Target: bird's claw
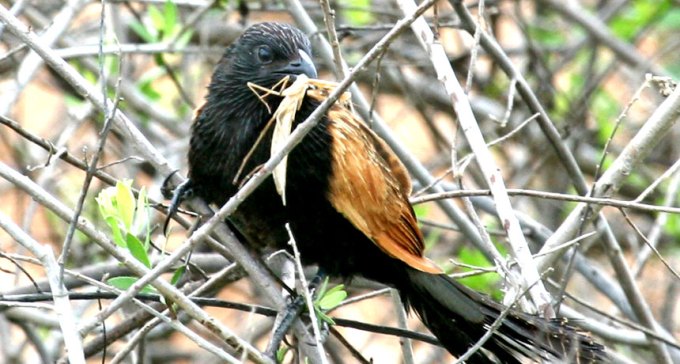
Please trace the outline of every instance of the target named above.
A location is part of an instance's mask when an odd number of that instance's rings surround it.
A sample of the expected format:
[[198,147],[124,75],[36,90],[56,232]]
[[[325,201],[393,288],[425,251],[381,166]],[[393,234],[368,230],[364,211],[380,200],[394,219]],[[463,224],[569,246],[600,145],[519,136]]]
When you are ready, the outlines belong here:
[[[163,226],[163,231],[164,235],[167,235],[167,230],[169,222],[174,214],[178,211],[180,204],[188,198],[193,194],[193,190],[192,183],[191,179],[187,179],[176,187],[172,193],[172,197]],[[172,174],[164,181],[162,191],[164,195],[167,199],[166,191],[168,191],[166,187],[168,180],[172,175]],[[167,193],[169,196],[169,192]]]
[[[295,319],[299,317],[305,307],[305,300],[303,295],[296,295],[282,312],[282,317],[278,325],[274,330],[272,337],[265,351],[265,355],[275,360],[278,349],[286,334],[292,325]],[[320,283],[325,275],[319,270],[316,275],[309,284],[309,291],[313,292]]]

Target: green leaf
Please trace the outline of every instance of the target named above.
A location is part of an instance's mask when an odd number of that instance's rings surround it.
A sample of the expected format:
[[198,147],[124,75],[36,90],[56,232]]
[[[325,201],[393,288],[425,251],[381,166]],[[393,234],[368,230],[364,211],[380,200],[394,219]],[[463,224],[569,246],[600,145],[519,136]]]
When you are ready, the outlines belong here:
[[[501,292],[496,288],[496,284],[499,282],[500,278],[497,273],[487,273],[459,279],[459,281],[469,287],[482,292],[489,294],[496,299],[500,299]],[[463,247],[459,253],[458,259],[462,262],[471,265],[481,267],[490,267],[491,263],[486,258],[479,250],[466,247]],[[470,269],[462,268],[466,271]]]
[[132,181],[127,179],[117,182],[116,187],[117,192],[116,195],[116,203],[118,211],[118,215],[123,223],[126,231],[131,231],[132,221],[133,223],[135,200],[131,189]]
[[[174,36],[175,30],[177,23],[178,18],[177,13],[177,7],[173,2],[169,0],[165,2],[164,9],[164,23],[163,32],[165,40],[166,38]],[[179,31],[179,29],[176,30]]]
[[135,214],[134,223],[140,225],[145,228],[148,226],[148,216],[146,212],[148,206],[148,202],[146,188],[142,186],[138,194],[135,207]]
[[413,206],[413,209],[417,219],[418,219],[422,218],[426,216],[428,212],[428,205],[426,204],[420,204]]
[[151,263],[146,250],[140,240],[135,236],[127,232],[126,237],[127,248],[130,252],[135,258],[146,266],[146,267],[151,268]]
[[150,285],[145,285],[140,292],[140,293],[145,294],[159,294],[159,293],[154,287]]
[[156,90],[155,90],[152,82],[142,82],[139,84],[139,88],[143,95],[144,95],[152,101],[159,101],[162,96],[162,94]]
[[625,40],[630,41],[643,29],[653,22],[658,23],[659,19],[659,15],[663,15],[669,10],[672,5],[669,0],[661,1],[636,0],[623,11],[610,22],[610,28],[615,35]]
[[349,24],[357,26],[368,25],[374,21],[374,17],[371,11],[371,0],[349,0],[345,2],[345,7],[352,8],[356,8],[349,10],[344,10],[343,14]]
[[183,265],[174,272],[170,282],[172,285],[176,285],[185,273],[186,267],[187,266]]
[[181,49],[185,47],[190,41],[193,35],[193,31],[189,30],[186,30],[177,40],[175,43],[176,47]]
[[[108,284],[120,290],[127,290],[140,279],[136,277],[130,276],[120,276],[118,277],[114,277],[107,280]],[[156,289],[149,285],[145,285],[140,291],[140,293],[151,294],[155,294],[157,293]]]
[[112,188],[104,188],[98,195],[95,199],[98,205],[99,211],[101,216],[105,219],[111,216],[117,216],[117,208],[114,206],[115,192]]
[[604,146],[609,138],[612,137],[612,133],[616,125],[616,121],[619,112],[620,106],[616,100],[612,96],[605,92],[598,92],[593,96],[592,113],[598,125],[598,142]]
[[123,248],[127,248],[127,244],[122,235],[122,233],[119,227],[119,220],[114,216],[110,216],[105,218],[105,220],[111,229],[113,234],[112,238],[115,244]]
[[122,290],[126,290],[130,288],[134,283],[138,281],[138,277],[122,276],[118,276],[120,277],[116,277],[108,279],[107,282],[110,285],[118,289]]
[[664,230],[665,230],[667,234],[676,239],[680,238],[680,215],[670,214],[668,215],[667,216],[667,220],[665,225],[664,226]]
[[347,297],[347,293],[344,289],[344,284],[337,285],[327,290],[328,286],[328,277],[326,277],[317,291],[316,298],[314,302],[314,309],[317,315],[318,319],[332,325],[336,324],[324,311],[332,309],[336,307]]
[[[104,67],[108,72],[108,77],[112,78],[116,78],[120,69],[120,66],[119,57],[113,56],[105,56],[104,59]],[[108,91],[113,92],[113,93],[115,97],[115,90],[110,90]]]
[[285,346],[281,346],[277,351],[276,355],[277,361],[277,363],[279,363],[283,362],[283,360],[288,351],[289,351],[287,347]]
[[158,41],[163,38],[167,34],[160,34],[159,38],[158,34],[163,31],[164,27],[165,17],[157,7],[153,6],[148,6],[148,14],[152,25],[157,35],[155,40]]
[[318,304],[319,300],[326,294],[327,286],[328,286],[329,278],[325,277],[319,288],[317,289],[316,294],[316,298],[314,301],[314,303]]
[[329,316],[324,313],[320,310],[315,308],[316,314],[319,320],[323,321],[329,324],[330,325],[335,325],[335,323],[333,319]]
[[149,212],[147,193],[145,187],[142,187],[139,192],[138,197],[136,203],[133,226],[131,231],[134,235],[138,235],[144,233],[144,248],[148,250],[150,243],[150,230],[149,226],[150,222],[150,210]]
[[165,74],[165,71],[161,68],[153,68],[142,75],[137,82],[138,87],[144,96],[148,98],[152,101],[158,102],[162,98],[162,94],[154,88],[154,81]]
[[666,12],[664,16],[658,24],[661,29],[668,30],[676,30],[680,28],[680,7],[676,7]]
[[136,21],[132,21],[129,25],[132,30],[147,43],[152,43],[157,41],[156,36],[156,35],[151,33],[142,23]]
[[347,298],[347,293],[344,289],[344,285],[340,284],[332,288],[319,299],[318,303],[318,307],[322,310],[326,311],[334,308],[340,304],[343,300]]
[[626,178],[624,183],[628,185],[634,186],[640,189],[644,189],[648,187],[651,183],[651,181],[647,180],[642,174],[638,172],[633,172],[635,173],[632,173]]
[[127,245],[120,229],[121,221],[117,204],[116,189],[111,187],[102,190],[95,199],[97,203],[100,214],[104,220],[113,232],[112,239],[118,246],[125,247]]
[[556,47],[561,46],[565,44],[567,40],[563,34],[554,30],[556,29],[547,29],[543,27],[529,25],[528,30],[532,40],[534,39],[541,44],[545,46],[552,47]]

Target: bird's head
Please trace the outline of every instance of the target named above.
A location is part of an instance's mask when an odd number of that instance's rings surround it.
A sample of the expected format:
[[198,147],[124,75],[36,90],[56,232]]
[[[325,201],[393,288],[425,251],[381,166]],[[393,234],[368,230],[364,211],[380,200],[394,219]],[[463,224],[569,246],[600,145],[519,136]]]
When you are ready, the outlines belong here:
[[211,86],[217,88],[227,87],[233,92],[235,87],[238,91],[249,92],[246,83],[251,82],[260,86],[269,88],[286,76],[290,76],[292,81],[296,75],[303,74],[310,78],[317,78],[317,73],[311,58],[311,48],[309,38],[298,29],[290,25],[278,23],[260,23],[250,27],[227,49],[214,74]]

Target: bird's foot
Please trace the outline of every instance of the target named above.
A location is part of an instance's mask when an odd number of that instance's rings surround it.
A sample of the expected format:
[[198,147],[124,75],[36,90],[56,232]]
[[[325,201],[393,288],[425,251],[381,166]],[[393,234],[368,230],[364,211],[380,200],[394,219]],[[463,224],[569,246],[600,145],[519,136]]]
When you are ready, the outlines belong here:
[[[172,196],[171,200],[164,223],[163,228],[163,233],[167,236],[167,230],[170,220],[174,214],[178,211],[180,204],[191,196],[192,196],[193,192],[192,182],[191,179],[187,179],[176,187],[172,192]],[[170,194],[169,190],[166,186],[172,174],[167,177],[163,184],[162,191],[163,195],[167,198]]]
[[[276,360],[276,355],[281,343],[295,320],[295,319],[299,317],[305,307],[305,296],[298,294],[286,307],[284,310],[279,313],[280,320],[279,321],[273,332],[272,337],[265,351],[265,355],[272,359]],[[325,276],[320,270],[309,284],[308,290],[313,293]]]
[[280,313],[281,317],[282,317],[277,326],[272,333],[272,337],[265,351],[265,355],[275,360],[276,360],[278,349],[286,334],[292,325],[294,321],[301,313],[304,307],[304,298],[302,295],[298,295],[286,306],[285,310]]

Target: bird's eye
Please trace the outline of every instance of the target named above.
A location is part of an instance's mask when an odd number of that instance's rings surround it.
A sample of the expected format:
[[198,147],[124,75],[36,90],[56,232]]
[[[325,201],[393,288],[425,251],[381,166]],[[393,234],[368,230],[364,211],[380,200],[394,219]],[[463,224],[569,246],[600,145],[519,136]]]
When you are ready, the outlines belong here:
[[256,53],[258,59],[261,63],[266,64],[271,63],[273,60],[273,53],[272,49],[268,46],[264,45],[257,48]]

